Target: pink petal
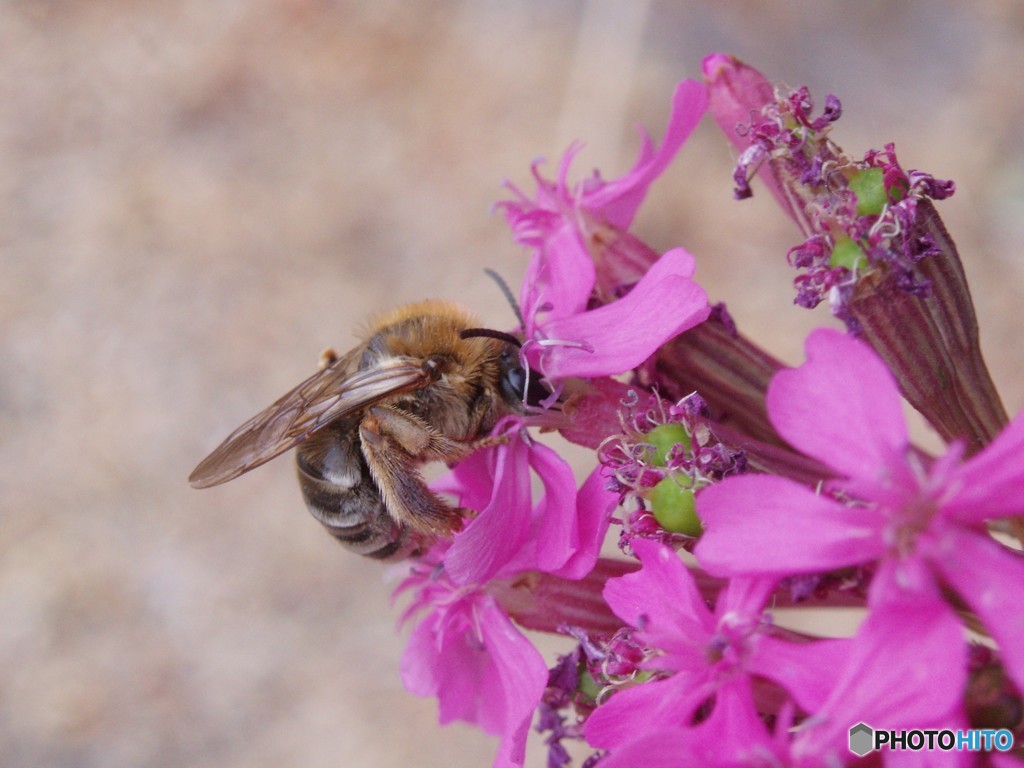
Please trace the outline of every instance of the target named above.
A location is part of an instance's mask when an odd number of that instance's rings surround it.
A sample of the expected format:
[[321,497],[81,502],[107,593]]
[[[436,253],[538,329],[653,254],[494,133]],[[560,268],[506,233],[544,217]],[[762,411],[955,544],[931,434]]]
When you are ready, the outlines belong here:
[[782,577],[796,573],[816,573],[872,560],[884,552],[881,534],[886,520],[872,508],[851,508],[817,494],[805,487],[782,477],[766,475],[747,475],[728,478],[701,491],[697,497],[697,512],[706,529],[695,550],[698,561],[713,575],[760,575]]
[[942,505],[942,512],[964,522],[980,522],[991,519],[1024,514],[1024,416],[1022,412],[1007,426],[993,442],[955,471],[951,485],[957,489]]
[[926,533],[918,541],[917,551],[901,557],[890,555],[879,560],[868,591],[868,606],[873,607],[883,605],[895,601],[919,600],[925,602],[939,602],[943,600],[935,571],[928,559],[922,554],[922,550],[930,551],[932,547],[925,542],[930,536]]
[[524,764],[526,756],[525,752],[526,742],[529,734],[532,717],[532,711],[531,715],[523,719],[517,728],[502,737],[492,768],[521,768]]
[[[716,53],[705,58],[702,67],[703,76],[709,90],[709,110],[719,128],[740,154],[751,147],[750,127],[765,105],[775,102],[774,88],[763,74],[733,56]],[[769,163],[764,163],[758,171],[758,175],[784,210],[799,222],[799,218],[793,212],[792,203],[773,174]]]
[[490,503],[493,492],[493,466],[496,456],[495,450],[485,449],[470,454],[449,472],[431,483],[430,487],[436,492],[453,496],[459,505],[468,509],[481,510]]
[[491,598],[478,595],[444,611],[438,611],[425,618],[414,630],[401,663],[403,684],[414,694],[438,697],[441,723],[461,720],[476,724],[488,733],[500,735],[513,742],[503,746],[512,763],[522,765],[525,747],[524,722],[528,724],[544,690],[547,678],[546,665],[537,650],[518,631]]
[[[572,469],[556,451],[523,435],[515,428],[505,432],[507,443],[480,451],[467,459],[470,468],[460,475],[462,487],[489,486],[490,493],[478,516],[456,535],[444,560],[447,573],[458,584],[481,584],[493,578],[511,576],[525,571],[538,570],[571,579],[582,577],[593,568],[617,497],[604,490],[599,478],[591,482],[582,498],[583,506],[578,503],[575,477]],[[533,505],[531,472],[536,474],[543,490],[540,501]],[[471,479],[466,476],[470,470],[481,476]],[[478,458],[481,454],[489,456],[488,462]]]
[[722,765],[763,765],[768,755],[764,753],[771,750],[769,744],[770,736],[756,708],[749,676],[741,675],[721,680],[716,695],[714,708],[706,720],[691,730],[695,743],[705,746],[704,754],[715,753]]
[[732,715],[729,720],[738,722],[737,728],[748,728],[724,740],[722,734],[724,729],[715,723],[709,728],[704,725],[689,729],[667,728],[652,730],[607,754],[600,762],[601,768],[688,768],[695,765],[704,768],[733,768],[789,765],[784,741],[773,741],[761,721],[748,720]]
[[837,683],[839,672],[843,669],[850,650],[850,641],[845,639],[834,639],[803,643],[793,642],[770,636],[762,636],[757,639],[756,652],[747,662],[750,673],[776,682],[789,693],[801,708],[809,712],[817,711],[828,698]]
[[553,233],[548,236],[540,250],[534,257],[536,263],[531,265],[531,274],[523,283],[524,289],[521,299],[521,309],[526,317],[530,318],[543,307],[546,320],[575,314],[585,310],[596,279],[596,269],[592,259],[581,240],[575,222],[565,222]]
[[547,665],[538,651],[514,626],[502,610],[489,602],[478,614],[485,650],[494,662],[496,674],[479,689],[484,697],[498,699],[500,703],[502,746],[502,752],[508,755],[509,763],[522,766],[525,758],[525,745],[528,728],[536,708],[540,703],[548,678]]
[[684,80],[678,84],[673,97],[671,114],[661,148],[656,152],[651,151],[649,141],[645,141],[641,155],[631,171],[621,178],[603,185],[593,193],[585,194],[581,202],[583,207],[595,211],[600,210],[606,222],[623,230],[627,230],[652,181],[660,176],[698,124],[707,108],[707,93],[703,84],[692,80]]
[[[542,482],[544,494],[534,514],[537,522],[533,535],[536,541],[536,553],[535,562],[530,564],[533,568],[547,572],[557,572],[581,545],[576,502],[576,485],[574,473],[566,461],[555,450],[536,442],[530,442],[529,464]],[[597,553],[593,552],[595,562]]]
[[410,692],[422,696],[434,696],[441,687],[441,670],[438,661],[444,642],[442,634],[443,625],[439,614],[431,614],[418,624],[411,634],[400,665],[403,684]]
[[1019,553],[1009,550],[983,533],[961,530],[954,536],[946,537],[940,550],[934,553],[933,565],[942,573],[944,579],[967,603],[983,622],[999,646],[1004,665],[1018,687],[1024,690],[1024,597],[1021,592],[1024,581],[1024,560]]
[[549,572],[566,579],[579,579],[589,574],[596,564],[611,519],[611,515],[619,501],[619,494],[608,490],[606,480],[602,473],[602,467],[598,466],[588,477],[579,490],[576,498],[575,545],[568,559],[559,567]]
[[851,645],[849,660],[829,698],[797,739],[793,752],[801,756],[837,754],[847,755],[848,728],[858,722],[894,729],[922,727],[944,722],[957,715],[966,678],[966,647],[962,628],[955,615],[941,600],[914,599],[876,607],[869,614]]
[[908,438],[898,389],[890,372],[880,358],[865,344],[833,329],[818,329],[810,334],[806,341],[807,362],[799,368],[778,372],[772,381],[767,394],[767,405],[771,421],[781,435],[795,447],[813,458],[817,458],[847,477],[871,480],[879,479],[889,462],[905,448]]
[[568,342],[585,347],[554,345],[542,349],[538,366],[549,378],[590,377],[619,374],[631,370],[646,360],[667,340],[705,320],[710,311],[705,291],[688,277],[693,273],[693,257],[680,248],[672,250],[663,255],[625,297],[596,309],[545,323],[543,329],[546,338],[554,342]]
[[482,584],[495,575],[515,556],[528,538],[532,520],[532,504],[528,452],[528,448],[517,432],[512,432],[507,443],[486,449],[495,456],[490,500],[478,516],[456,535],[444,561],[446,571],[453,581],[459,584]]
[[[754,705],[748,677],[739,676],[723,681],[717,691],[714,706],[708,718],[696,726],[690,726],[689,720],[681,721],[677,713],[654,712],[634,723],[636,730],[622,738],[611,737],[601,743],[617,742],[600,765],[609,766],[647,768],[651,766],[665,766],[669,768],[682,768],[686,766],[718,766],[736,768],[740,766],[785,765],[783,744],[774,744]],[[599,731],[587,722],[585,732],[591,745],[597,744],[590,736],[590,730]],[[594,737],[611,735],[606,733],[594,733]],[[591,717],[601,712],[602,705]]]
[[[1011,753],[989,753],[989,759],[993,768],[1019,768],[1020,760]],[[968,727],[965,724],[964,728]],[[960,754],[967,754],[965,753],[957,753]]]
[[682,768],[693,765],[713,766],[717,763],[710,762],[715,754],[714,750],[703,744],[697,743],[689,732],[681,729],[664,727],[656,730],[650,730],[610,752],[600,762],[601,768]]
[[[541,480],[544,496],[530,515],[530,528],[518,551],[497,570],[506,575],[532,570],[557,573],[581,546],[576,500],[576,483],[572,469],[559,454],[547,446],[531,440],[527,445],[527,466],[523,471],[528,473],[531,468]],[[503,535],[500,530],[495,529],[493,535]]]
[[[749,640],[751,649],[744,665],[748,672],[774,681],[787,690],[804,710],[812,712],[824,702],[834,686],[837,670],[842,667],[848,652],[848,640],[824,640],[816,642],[792,642],[760,632]],[[727,587],[719,596],[715,612],[720,621],[729,621],[760,620],[765,605],[777,582],[774,578],[757,578],[735,577],[730,580]]]
[[743,616],[760,617],[777,583],[775,578],[757,578],[737,577],[731,579],[724,590],[719,594],[715,606],[715,615],[719,620],[729,614]]
[[686,566],[675,551],[655,541],[637,538],[633,540],[633,547],[642,564],[641,570],[618,578],[609,579],[604,590],[605,600],[615,614],[632,626],[642,630],[645,642],[653,647],[669,650],[668,646],[686,646],[702,656],[704,645],[710,640],[715,628],[714,619]]
[[749,130],[752,114],[757,114],[766,105],[775,102],[774,87],[759,71],[730,55],[715,53],[706,57],[702,63],[702,71],[709,93],[709,110],[716,123],[733,145],[741,151],[750,145]]
[[669,678],[652,680],[618,691],[591,713],[584,726],[583,733],[587,743],[594,747],[613,750],[652,730],[669,727],[681,728],[689,725],[697,709],[715,690],[706,671],[703,675],[678,673]]

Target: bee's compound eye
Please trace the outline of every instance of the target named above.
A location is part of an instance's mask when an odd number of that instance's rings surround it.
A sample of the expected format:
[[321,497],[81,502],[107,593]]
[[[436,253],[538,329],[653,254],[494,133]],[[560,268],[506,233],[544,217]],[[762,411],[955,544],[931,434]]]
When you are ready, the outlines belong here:
[[525,397],[526,374],[523,368],[517,366],[506,369],[501,382],[504,396],[508,399],[521,402]]

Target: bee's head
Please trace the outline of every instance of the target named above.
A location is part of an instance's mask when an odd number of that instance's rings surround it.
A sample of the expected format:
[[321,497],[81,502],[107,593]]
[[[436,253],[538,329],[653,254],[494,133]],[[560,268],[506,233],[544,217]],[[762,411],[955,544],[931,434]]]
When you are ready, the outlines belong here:
[[509,404],[516,408],[531,407],[539,407],[543,401],[549,398],[551,393],[541,382],[541,374],[531,369],[524,368],[520,361],[521,341],[513,335],[505,332],[481,328],[470,328],[461,332],[461,338],[483,337],[492,338],[504,342],[499,361],[499,385],[502,396]]

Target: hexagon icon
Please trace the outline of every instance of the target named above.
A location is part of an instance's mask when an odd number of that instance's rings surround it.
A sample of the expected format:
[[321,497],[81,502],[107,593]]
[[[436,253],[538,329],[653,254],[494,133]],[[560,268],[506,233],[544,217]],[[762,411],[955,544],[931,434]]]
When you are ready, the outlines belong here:
[[873,729],[865,723],[861,722],[849,729],[849,750],[855,754],[862,757],[873,750]]

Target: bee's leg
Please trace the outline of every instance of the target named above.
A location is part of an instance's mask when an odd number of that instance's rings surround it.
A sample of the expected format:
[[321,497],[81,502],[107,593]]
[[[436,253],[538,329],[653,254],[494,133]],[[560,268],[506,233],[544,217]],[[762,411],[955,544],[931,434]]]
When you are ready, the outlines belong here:
[[511,440],[512,433],[504,433],[504,434],[485,436],[469,443],[467,453],[475,451],[484,448],[507,444]]
[[449,438],[415,415],[388,406],[375,406],[368,409],[363,418],[363,424],[369,423],[373,428],[395,440],[410,456],[421,461],[442,461],[453,463],[459,460],[469,453],[473,444],[468,445]]
[[408,414],[385,407],[373,407],[365,413],[359,427],[362,449],[367,465],[391,515],[399,522],[421,532],[442,535],[449,534],[459,527],[461,515],[427,487],[418,471],[419,460],[443,457],[449,440],[429,429],[422,421]]

